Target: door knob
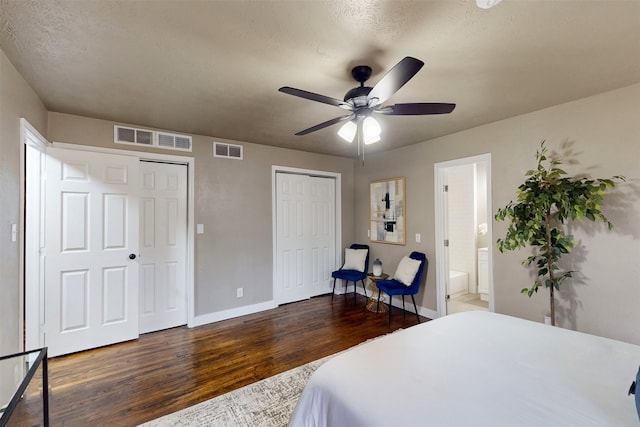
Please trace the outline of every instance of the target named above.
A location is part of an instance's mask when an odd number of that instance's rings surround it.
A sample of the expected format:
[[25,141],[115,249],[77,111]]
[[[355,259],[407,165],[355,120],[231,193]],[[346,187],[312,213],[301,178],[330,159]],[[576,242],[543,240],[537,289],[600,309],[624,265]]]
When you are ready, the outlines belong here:
[[129,254],[129,259],[133,260],[136,259],[136,255],[132,253],[133,254]]

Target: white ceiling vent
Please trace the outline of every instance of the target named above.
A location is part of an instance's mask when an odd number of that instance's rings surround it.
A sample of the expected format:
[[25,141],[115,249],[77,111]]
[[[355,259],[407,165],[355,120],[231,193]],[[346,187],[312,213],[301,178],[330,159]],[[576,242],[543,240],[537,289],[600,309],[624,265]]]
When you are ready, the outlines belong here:
[[128,144],[145,145],[149,146],[153,145],[153,132],[148,130],[131,128],[119,126],[115,126],[114,138],[114,142]]
[[236,159],[243,159],[243,146],[241,145],[231,144],[214,141],[214,157],[220,157]]
[[178,150],[187,151],[192,151],[192,138],[189,136],[180,135],[161,132],[157,132],[157,143],[158,147]]
[[161,148],[184,151],[192,151],[192,137],[183,135],[174,134],[120,126],[114,126],[114,143],[151,146]]

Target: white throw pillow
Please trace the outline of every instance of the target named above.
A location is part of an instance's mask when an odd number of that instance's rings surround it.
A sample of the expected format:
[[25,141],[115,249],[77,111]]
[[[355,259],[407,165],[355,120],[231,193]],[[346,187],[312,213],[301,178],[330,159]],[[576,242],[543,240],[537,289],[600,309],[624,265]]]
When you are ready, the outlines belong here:
[[398,266],[394,275],[394,279],[398,280],[407,286],[411,285],[418,271],[420,265],[420,261],[411,258],[405,255],[400,262]]
[[364,272],[365,268],[365,263],[368,252],[368,249],[354,249],[347,248],[345,251],[345,261],[343,269],[354,270]]

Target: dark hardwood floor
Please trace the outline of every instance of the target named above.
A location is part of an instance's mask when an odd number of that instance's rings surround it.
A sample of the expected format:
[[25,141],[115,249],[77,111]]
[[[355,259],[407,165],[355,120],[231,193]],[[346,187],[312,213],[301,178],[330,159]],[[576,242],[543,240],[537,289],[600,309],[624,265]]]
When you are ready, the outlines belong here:
[[[275,309],[195,328],[180,327],[143,335],[137,340],[51,359],[49,363],[50,421],[51,426],[133,426],[176,411],[328,355],[341,351],[375,337],[417,324],[415,313],[394,308],[391,327],[387,325],[388,313],[376,313],[365,310],[366,298],[358,294],[356,303],[350,293],[346,297],[326,295],[304,301],[281,306]],[[9,425],[26,426],[41,425],[39,389],[33,385],[16,412],[14,419]]]

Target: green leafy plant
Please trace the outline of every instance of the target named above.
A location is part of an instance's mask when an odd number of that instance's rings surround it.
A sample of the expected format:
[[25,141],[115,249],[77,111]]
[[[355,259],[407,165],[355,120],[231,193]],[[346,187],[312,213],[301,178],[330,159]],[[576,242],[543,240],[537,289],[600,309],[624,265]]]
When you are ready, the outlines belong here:
[[604,194],[615,186],[615,181],[625,181],[623,176],[615,176],[609,179],[590,179],[583,177],[568,177],[566,172],[559,167],[562,163],[561,159],[549,157],[547,148],[543,139],[536,154],[537,168],[526,173],[527,179],[517,189],[517,202],[511,201],[494,216],[497,221],[509,220],[510,224],[505,237],[497,240],[497,246],[501,253],[529,246],[533,247],[533,254],[521,262],[527,267],[533,265],[537,268],[537,278],[530,288],[523,288],[520,292],[531,297],[542,286],[549,289],[551,324],[555,326],[555,314],[554,293],[566,279],[570,278],[574,272],[561,270],[558,265],[562,255],[570,253],[576,243],[573,236],[566,233],[565,224],[569,221],[581,221],[586,218],[591,221],[601,221],[611,230],[612,224],[601,211]]

